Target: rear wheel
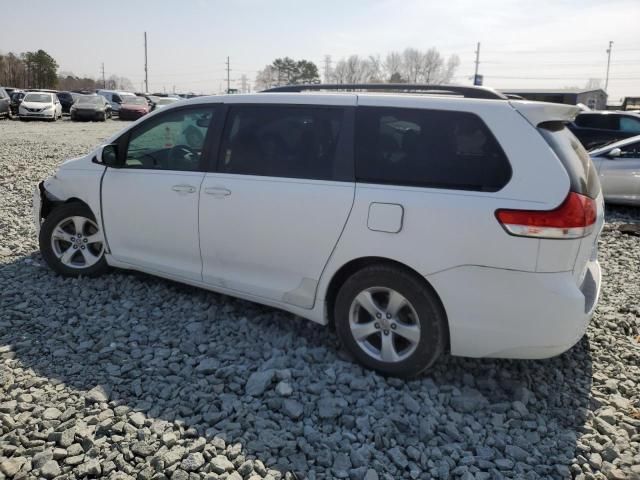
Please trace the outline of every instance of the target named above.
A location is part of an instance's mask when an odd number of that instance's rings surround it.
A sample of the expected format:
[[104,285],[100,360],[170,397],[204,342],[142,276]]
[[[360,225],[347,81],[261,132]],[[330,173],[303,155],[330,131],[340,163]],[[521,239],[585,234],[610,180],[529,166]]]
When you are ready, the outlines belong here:
[[44,259],[52,269],[63,276],[76,277],[81,275],[90,276],[97,276],[104,273],[109,269],[104,256],[104,240],[101,229],[97,223],[93,214],[86,205],[79,203],[69,203],[55,209],[48,215],[41,228],[39,238],[40,249]]
[[361,364],[385,374],[405,377],[414,376],[431,366],[443,353],[446,343],[446,319],[437,297],[422,281],[413,274],[394,266],[378,265],[364,268],[351,276],[339,290],[334,309],[336,329],[342,343]]

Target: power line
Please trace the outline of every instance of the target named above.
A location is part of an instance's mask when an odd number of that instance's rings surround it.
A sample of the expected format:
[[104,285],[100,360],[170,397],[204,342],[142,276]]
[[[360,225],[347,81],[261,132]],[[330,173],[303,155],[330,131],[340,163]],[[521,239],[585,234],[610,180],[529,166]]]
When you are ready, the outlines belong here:
[[[588,75],[580,76],[565,76],[547,77],[525,76],[511,76],[493,75],[489,75],[485,74],[486,77],[493,79],[504,79],[527,80],[580,80],[588,78]],[[612,81],[629,80],[635,80],[640,79],[640,77],[614,77],[609,79]]]

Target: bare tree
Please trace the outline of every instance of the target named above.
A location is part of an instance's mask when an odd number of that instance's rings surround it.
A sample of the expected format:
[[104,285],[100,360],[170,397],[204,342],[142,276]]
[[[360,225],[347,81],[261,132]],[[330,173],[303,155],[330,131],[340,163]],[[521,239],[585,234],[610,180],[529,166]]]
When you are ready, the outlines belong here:
[[406,48],[402,54],[403,75],[409,83],[418,83],[422,75],[424,66],[424,57],[423,53],[416,49],[410,48]]
[[391,52],[385,57],[384,67],[384,71],[386,78],[389,82],[402,82],[403,66],[403,62],[401,53],[396,52]]
[[262,70],[258,71],[255,81],[255,90],[262,90],[270,88],[278,85],[278,72],[272,65],[268,65]]
[[589,78],[585,85],[585,89],[594,90],[603,88],[602,87],[602,80],[598,78]]
[[452,54],[447,61],[446,67],[444,71],[444,74],[441,80],[441,83],[451,83],[457,69],[460,63],[460,59],[458,55]]
[[368,67],[368,82],[373,83],[380,83],[384,82],[384,76],[383,67],[381,59],[379,55],[370,55],[367,61]]
[[389,52],[382,62],[379,55],[371,55],[366,59],[353,55],[337,62],[333,74],[333,80],[337,83],[385,82],[398,83],[424,83],[439,84],[451,82],[460,61],[457,55],[452,55],[446,60],[434,47],[424,51],[412,48],[408,48],[401,52]]
[[425,83],[429,84],[434,83],[440,83],[440,79],[438,77],[443,71],[444,60],[438,51],[434,48],[431,48],[422,55],[422,62],[420,80]]

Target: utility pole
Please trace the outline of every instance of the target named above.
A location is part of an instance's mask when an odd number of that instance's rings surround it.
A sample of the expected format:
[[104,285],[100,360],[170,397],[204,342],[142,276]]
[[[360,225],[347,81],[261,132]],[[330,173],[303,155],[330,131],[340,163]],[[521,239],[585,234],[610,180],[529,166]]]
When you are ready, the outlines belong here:
[[231,92],[230,91],[230,59],[228,56],[226,61],[227,79],[227,93]]
[[105,71],[104,68],[104,62],[102,62],[102,74],[103,84],[103,88],[106,89]]
[[324,60],[324,79],[325,83],[331,83],[330,79],[331,73],[331,66],[332,60],[331,55],[325,55]]
[[476,54],[475,65],[475,69],[473,83],[475,85],[481,85],[481,81],[479,84],[478,81],[479,77],[478,76],[479,65],[480,61],[479,62],[480,56],[480,47],[481,45],[479,41],[477,44],[477,48],[475,52]]
[[145,91],[149,93],[148,80],[148,73],[147,52],[147,34],[148,33],[144,32],[144,57],[145,65],[144,63],[145,79]]
[[244,73],[241,77],[241,93],[247,93],[247,84],[248,80],[246,75]]
[[608,56],[607,62],[606,77],[604,90],[607,92],[609,78],[610,64],[611,56],[613,41],[609,41],[609,46],[606,52]]

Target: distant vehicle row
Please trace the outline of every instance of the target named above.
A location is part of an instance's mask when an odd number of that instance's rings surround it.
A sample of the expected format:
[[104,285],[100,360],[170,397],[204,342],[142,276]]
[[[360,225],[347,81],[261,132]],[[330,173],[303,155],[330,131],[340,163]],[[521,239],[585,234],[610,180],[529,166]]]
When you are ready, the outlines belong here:
[[[44,93],[55,96],[59,103],[63,114],[69,114],[74,120],[87,119],[101,120],[112,117],[113,113],[119,115],[121,110],[124,110],[122,118],[129,119],[136,119],[154,110],[178,101],[182,98],[143,94],[136,94],[129,92],[109,90],[99,90],[95,92],[58,92],[54,90],[22,90],[11,88],[0,88],[0,118],[5,117],[11,118],[20,115],[20,108],[26,95],[30,93]],[[79,99],[86,97],[96,97],[101,96],[109,106],[101,105],[98,100],[84,100],[81,108],[75,108],[77,114],[73,115],[73,108]],[[92,103],[95,108],[92,114],[88,114],[86,110]],[[33,114],[28,117],[35,117]],[[83,113],[78,113],[81,109]]]

